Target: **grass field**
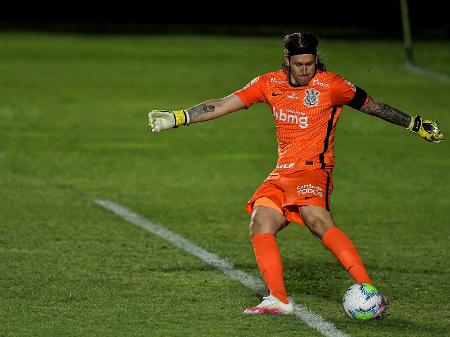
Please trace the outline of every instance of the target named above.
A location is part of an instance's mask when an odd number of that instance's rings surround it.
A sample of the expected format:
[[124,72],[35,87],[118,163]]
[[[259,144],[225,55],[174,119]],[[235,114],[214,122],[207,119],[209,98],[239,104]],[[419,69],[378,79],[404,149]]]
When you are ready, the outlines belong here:
[[[96,198],[112,200],[179,234],[251,275],[258,276],[248,233],[249,218],[242,207],[276,163],[276,141],[269,108],[263,104],[216,120],[155,135],[149,133],[146,111],[156,108],[186,108],[209,98],[222,97],[244,86],[252,77],[278,68],[281,63],[281,39],[177,37],[95,37],[2,33],[0,43],[0,336],[321,336],[294,317],[244,317],[241,311],[261,300],[254,293],[202,261],[93,204]],[[450,152],[448,143],[430,144],[407,131],[346,107],[341,115],[335,142],[337,161],[332,207],[336,223],[354,240],[376,285],[392,300],[385,320],[361,323],[350,320],[341,309],[342,294],[352,281],[332,256],[305,229],[293,223],[278,236],[284,261],[286,284],[291,296],[351,336],[445,336],[449,330]],[[406,111],[437,119],[449,137],[449,85],[406,73],[401,42],[326,40],[320,42],[328,68],[345,76],[379,100]],[[437,41],[416,43],[417,60],[431,69],[450,75],[450,43]]]

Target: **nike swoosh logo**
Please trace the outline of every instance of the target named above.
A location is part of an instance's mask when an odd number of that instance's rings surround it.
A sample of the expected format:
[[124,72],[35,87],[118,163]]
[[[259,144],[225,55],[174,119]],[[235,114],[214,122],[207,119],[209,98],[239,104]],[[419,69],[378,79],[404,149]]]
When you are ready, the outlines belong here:
[[273,91],[272,96],[277,96],[282,94],[280,93],[274,93]]

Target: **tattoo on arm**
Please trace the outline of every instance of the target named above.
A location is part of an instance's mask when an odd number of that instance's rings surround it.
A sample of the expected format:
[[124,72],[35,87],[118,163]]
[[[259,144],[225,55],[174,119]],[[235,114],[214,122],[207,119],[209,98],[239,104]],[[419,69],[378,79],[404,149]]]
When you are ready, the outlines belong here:
[[214,111],[216,107],[213,105],[208,105],[204,103],[195,106],[189,109],[185,110],[189,115],[191,121],[201,120],[204,118],[200,118],[204,115],[214,112]]
[[367,104],[363,105],[360,109],[364,113],[378,117],[383,119],[394,124],[399,125],[405,127],[405,128],[409,126],[412,117],[388,105],[383,103],[377,102],[369,96],[369,100]]

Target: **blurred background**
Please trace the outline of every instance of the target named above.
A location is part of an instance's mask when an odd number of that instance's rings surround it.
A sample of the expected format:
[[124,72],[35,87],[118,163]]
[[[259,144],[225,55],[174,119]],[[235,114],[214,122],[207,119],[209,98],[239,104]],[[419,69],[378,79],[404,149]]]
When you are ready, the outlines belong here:
[[[299,29],[313,31],[321,37],[369,38],[374,39],[384,38],[395,39],[402,37],[402,29],[400,1],[372,1],[364,2],[351,0],[347,1],[288,2],[270,1],[266,3],[234,1],[204,3],[188,2],[173,3],[169,2],[153,2],[147,5],[117,3],[99,4],[78,2],[61,5],[47,4],[40,2],[23,6],[10,3],[3,4],[0,14],[0,30],[26,30],[108,34],[112,33],[141,34],[185,34],[279,36],[285,32]],[[413,38],[425,39],[449,39],[449,16],[440,1],[427,1],[409,0],[408,4]]]

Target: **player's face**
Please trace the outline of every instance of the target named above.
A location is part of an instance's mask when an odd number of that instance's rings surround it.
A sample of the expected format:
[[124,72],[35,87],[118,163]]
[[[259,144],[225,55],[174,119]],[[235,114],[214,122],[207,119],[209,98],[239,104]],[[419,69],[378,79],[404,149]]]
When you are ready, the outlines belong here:
[[316,70],[316,56],[312,54],[303,54],[299,55],[295,55],[290,57],[290,59],[286,57],[286,62],[290,67],[291,70],[290,75],[290,79],[292,83],[302,85],[307,85],[311,79],[314,75]]

